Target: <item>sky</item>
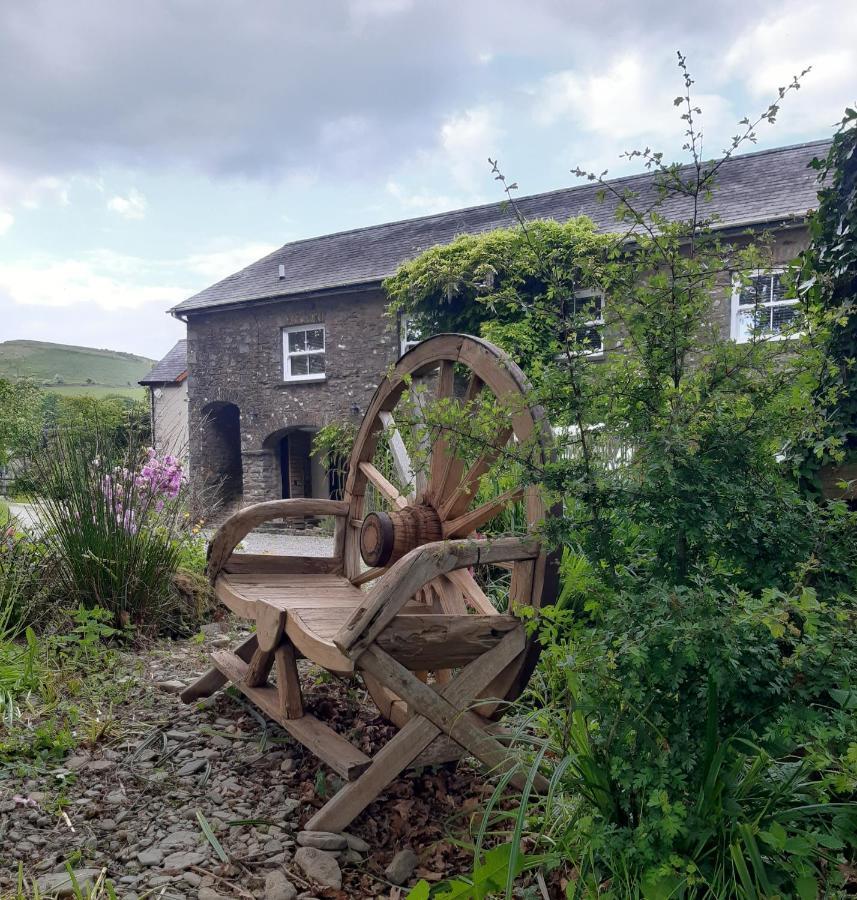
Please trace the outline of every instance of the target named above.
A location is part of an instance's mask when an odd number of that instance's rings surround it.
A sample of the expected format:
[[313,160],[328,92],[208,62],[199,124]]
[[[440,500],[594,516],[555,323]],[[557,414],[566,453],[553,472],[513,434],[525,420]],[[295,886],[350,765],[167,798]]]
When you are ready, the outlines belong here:
[[812,65],[800,91],[785,100],[776,126],[759,129],[757,149],[828,137],[857,95],[857,3],[852,0],[705,0],[612,0],[608,2],[565,0],[151,0],[2,0],[0,15],[0,339],[45,340],[122,350],[159,358],[184,334],[184,325],[166,314],[167,308],[291,240],[503,199],[486,159],[495,157],[522,195],[573,185],[576,166],[617,176],[640,170],[620,154],[648,145],[680,160],[683,124],[672,101],[682,90],[675,51],[684,52],[695,81],[707,156],[716,156],[736,131],[737,120],[762,112],[794,74]]

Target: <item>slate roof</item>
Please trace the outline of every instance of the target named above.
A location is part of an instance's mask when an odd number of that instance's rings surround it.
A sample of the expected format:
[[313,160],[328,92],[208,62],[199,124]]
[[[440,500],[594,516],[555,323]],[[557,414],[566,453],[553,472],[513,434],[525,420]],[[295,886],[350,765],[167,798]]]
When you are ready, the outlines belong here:
[[[290,242],[267,256],[178,304],[171,312],[183,314],[271,298],[291,298],[377,283],[394,273],[401,263],[434,246],[445,244],[464,233],[478,233],[515,224],[509,205],[500,202]],[[724,164],[719,173],[719,186],[702,213],[717,220],[717,227],[725,228],[802,219],[816,204],[816,171],[806,167],[814,156],[825,157],[830,141],[823,140],[736,156]],[[602,231],[616,230],[615,203],[598,201],[599,185],[590,183],[516,199],[527,219],[548,218],[564,221],[578,215],[588,215]],[[656,197],[651,173],[613,180],[618,189],[637,192],[643,205]],[[662,214],[675,219],[689,216],[689,199],[676,196],[659,208]],[[280,265],[285,265],[285,278],[278,278]]]
[[180,340],[172,348],[151,370],[144,378],[140,380],[139,384],[144,385],[174,383],[182,381],[187,372],[187,340]]

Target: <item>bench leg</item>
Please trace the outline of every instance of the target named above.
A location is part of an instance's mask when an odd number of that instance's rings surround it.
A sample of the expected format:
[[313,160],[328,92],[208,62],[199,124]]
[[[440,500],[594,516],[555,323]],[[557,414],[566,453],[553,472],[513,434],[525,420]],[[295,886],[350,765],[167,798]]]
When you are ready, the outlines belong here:
[[[309,830],[340,832],[359,814],[442,733],[443,729],[424,716],[417,714],[376,754],[370,766],[359,778],[340,789],[330,801],[311,818],[305,827]],[[439,696],[455,706],[466,705],[523,651],[525,644],[523,627],[511,632],[491,650],[469,664],[443,690]],[[358,662],[359,668],[368,654],[364,654]],[[433,693],[432,688],[425,688]]]
[[[222,688],[229,680],[216,668],[212,667],[196,681],[184,689],[180,694],[180,699],[187,704],[210,696]],[[258,646],[256,634],[252,634],[233,652],[242,660],[249,663],[256,651]]]

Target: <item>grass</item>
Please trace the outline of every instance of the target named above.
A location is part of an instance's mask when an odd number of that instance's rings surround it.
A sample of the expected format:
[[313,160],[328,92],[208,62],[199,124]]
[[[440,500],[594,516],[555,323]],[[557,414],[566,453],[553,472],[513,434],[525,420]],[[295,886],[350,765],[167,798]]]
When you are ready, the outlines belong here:
[[[56,387],[63,391],[67,388],[113,388],[138,390],[137,382],[148,373],[155,361],[144,357],[103,349],[90,348],[44,342],[19,340],[0,343],[0,378],[29,378],[51,389]],[[56,377],[62,378],[62,385],[53,385]]]
[[132,387],[126,386],[115,386],[95,384],[66,384],[62,385],[51,385],[43,388],[46,393],[53,393],[65,397],[72,397],[83,396],[101,399],[113,396],[128,397],[135,400],[144,400],[146,395],[146,389],[141,386]]

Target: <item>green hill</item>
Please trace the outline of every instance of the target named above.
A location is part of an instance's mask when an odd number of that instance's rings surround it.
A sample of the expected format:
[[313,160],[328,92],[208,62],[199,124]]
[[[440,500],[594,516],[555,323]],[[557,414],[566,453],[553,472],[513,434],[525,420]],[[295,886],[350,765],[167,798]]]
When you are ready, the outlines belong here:
[[154,360],[123,352],[27,340],[0,341],[0,378],[31,378],[47,390],[54,390],[66,394],[88,394],[96,396],[118,393],[140,396],[143,391],[137,383],[154,365]]

